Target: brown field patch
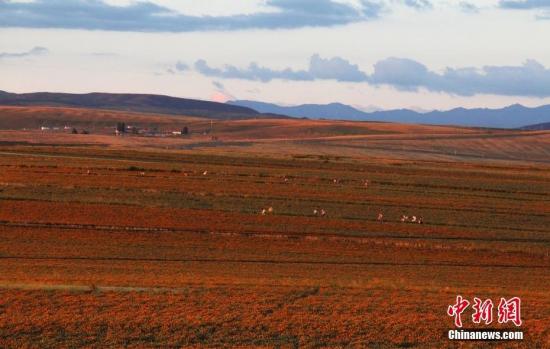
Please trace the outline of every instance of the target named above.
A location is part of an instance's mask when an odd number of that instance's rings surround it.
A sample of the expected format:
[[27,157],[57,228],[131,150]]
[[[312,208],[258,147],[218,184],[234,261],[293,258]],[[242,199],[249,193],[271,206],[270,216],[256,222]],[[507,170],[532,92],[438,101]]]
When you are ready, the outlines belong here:
[[[341,348],[449,347],[444,332],[454,327],[446,310],[458,294],[471,298],[522,297],[525,341],[510,344],[499,342],[489,347],[545,347],[550,345],[550,235],[550,174],[546,161],[548,134],[367,123],[363,124],[300,120],[248,120],[224,124],[227,137],[251,142],[245,147],[228,144],[182,150],[177,147],[209,140],[198,138],[187,140],[126,137],[44,134],[33,131],[0,131],[0,346],[8,348],[31,347],[82,347]],[[424,224],[400,223],[402,214],[423,216]],[[105,112],[102,123],[120,115],[115,112]],[[478,148],[490,158],[482,159],[469,151]],[[326,218],[313,215],[314,208],[327,211]],[[273,207],[273,214],[261,215],[261,208]],[[477,347],[481,344],[457,343],[456,347]],[[462,154],[446,154],[460,145]],[[379,211],[384,212],[384,223],[376,220]],[[39,111],[49,117],[59,110]],[[152,116],[122,114],[137,119]],[[509,160],[523,153],[521,161]]]

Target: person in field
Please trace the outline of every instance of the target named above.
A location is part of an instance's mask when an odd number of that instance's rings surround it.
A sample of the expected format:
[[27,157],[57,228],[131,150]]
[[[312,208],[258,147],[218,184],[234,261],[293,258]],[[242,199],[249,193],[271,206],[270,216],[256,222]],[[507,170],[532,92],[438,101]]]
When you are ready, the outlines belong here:
[[384,216],[382,212],[379,212],[377,218],[377,219],[379,222],[383,222]]
[[325,210],[323,209],[321,209],[320,213],[321,217],[325,217],[327,214]]

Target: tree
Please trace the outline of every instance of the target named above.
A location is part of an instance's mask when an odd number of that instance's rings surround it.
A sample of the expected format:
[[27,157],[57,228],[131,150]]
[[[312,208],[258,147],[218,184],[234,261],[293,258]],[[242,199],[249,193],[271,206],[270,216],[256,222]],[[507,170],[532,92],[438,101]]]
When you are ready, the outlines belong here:
[[125,133],[126,131],[126,126],[124,122],[118,122],[116,128],[117,133]]
[[182,135],[187,135],[189,134],[189,130],[187,126],[183,127],[183,128],[181,132]]

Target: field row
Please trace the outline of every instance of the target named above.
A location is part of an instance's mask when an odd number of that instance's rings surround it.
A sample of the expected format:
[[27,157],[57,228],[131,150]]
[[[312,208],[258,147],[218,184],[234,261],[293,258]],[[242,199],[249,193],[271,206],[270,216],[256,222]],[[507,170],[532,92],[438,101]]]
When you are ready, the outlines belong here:
[[[169,293],[119,292],[22,291],[0,290],[0,308],[5,310],[0,314],[0,339],[6,348],[20,347],[24,343],[39,343],[44,347],[54,347],[62,343],[66,347],[89,346],[99,342],[105,347],[216,347],[265,348],[282,347],[286,348],[345,347],[357,348],[368,347],[386,348],[403,347],[442,347],[448,344],[444,334],[450,327],[450,323],[439,321],[446,308],[440,305],[452,302],[454,291],[441,292],[376,289],[343,289],[332,287],[264,287],[260,286],[204,287],[190,286],[180,292]],[[540,347],[548,344],[548,314],[541,312],[542,305],[550,299],[538,297],[524,297],[529,306],[525,311],[525,319],[531,324],[526,339],[519,344],[507,347]],[[489,292],[482,296],[497,298],[503,294]]]

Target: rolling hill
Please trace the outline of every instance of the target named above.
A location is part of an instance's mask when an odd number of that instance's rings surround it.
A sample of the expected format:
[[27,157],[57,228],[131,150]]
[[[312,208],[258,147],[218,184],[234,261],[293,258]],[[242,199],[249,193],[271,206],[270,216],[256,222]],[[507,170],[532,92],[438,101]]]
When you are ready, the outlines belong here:
[[250,108],[207,101],[172,97],[160,95],[142,94],[122,94],[100,93],[79,94],[57,93],[51,93],[45,92],[18,94],[0,91],[0,106],[38,106],[84,108],[101,109],[175,115],[198,116],[219,119],[242,119],[263,117],[258,112]]

